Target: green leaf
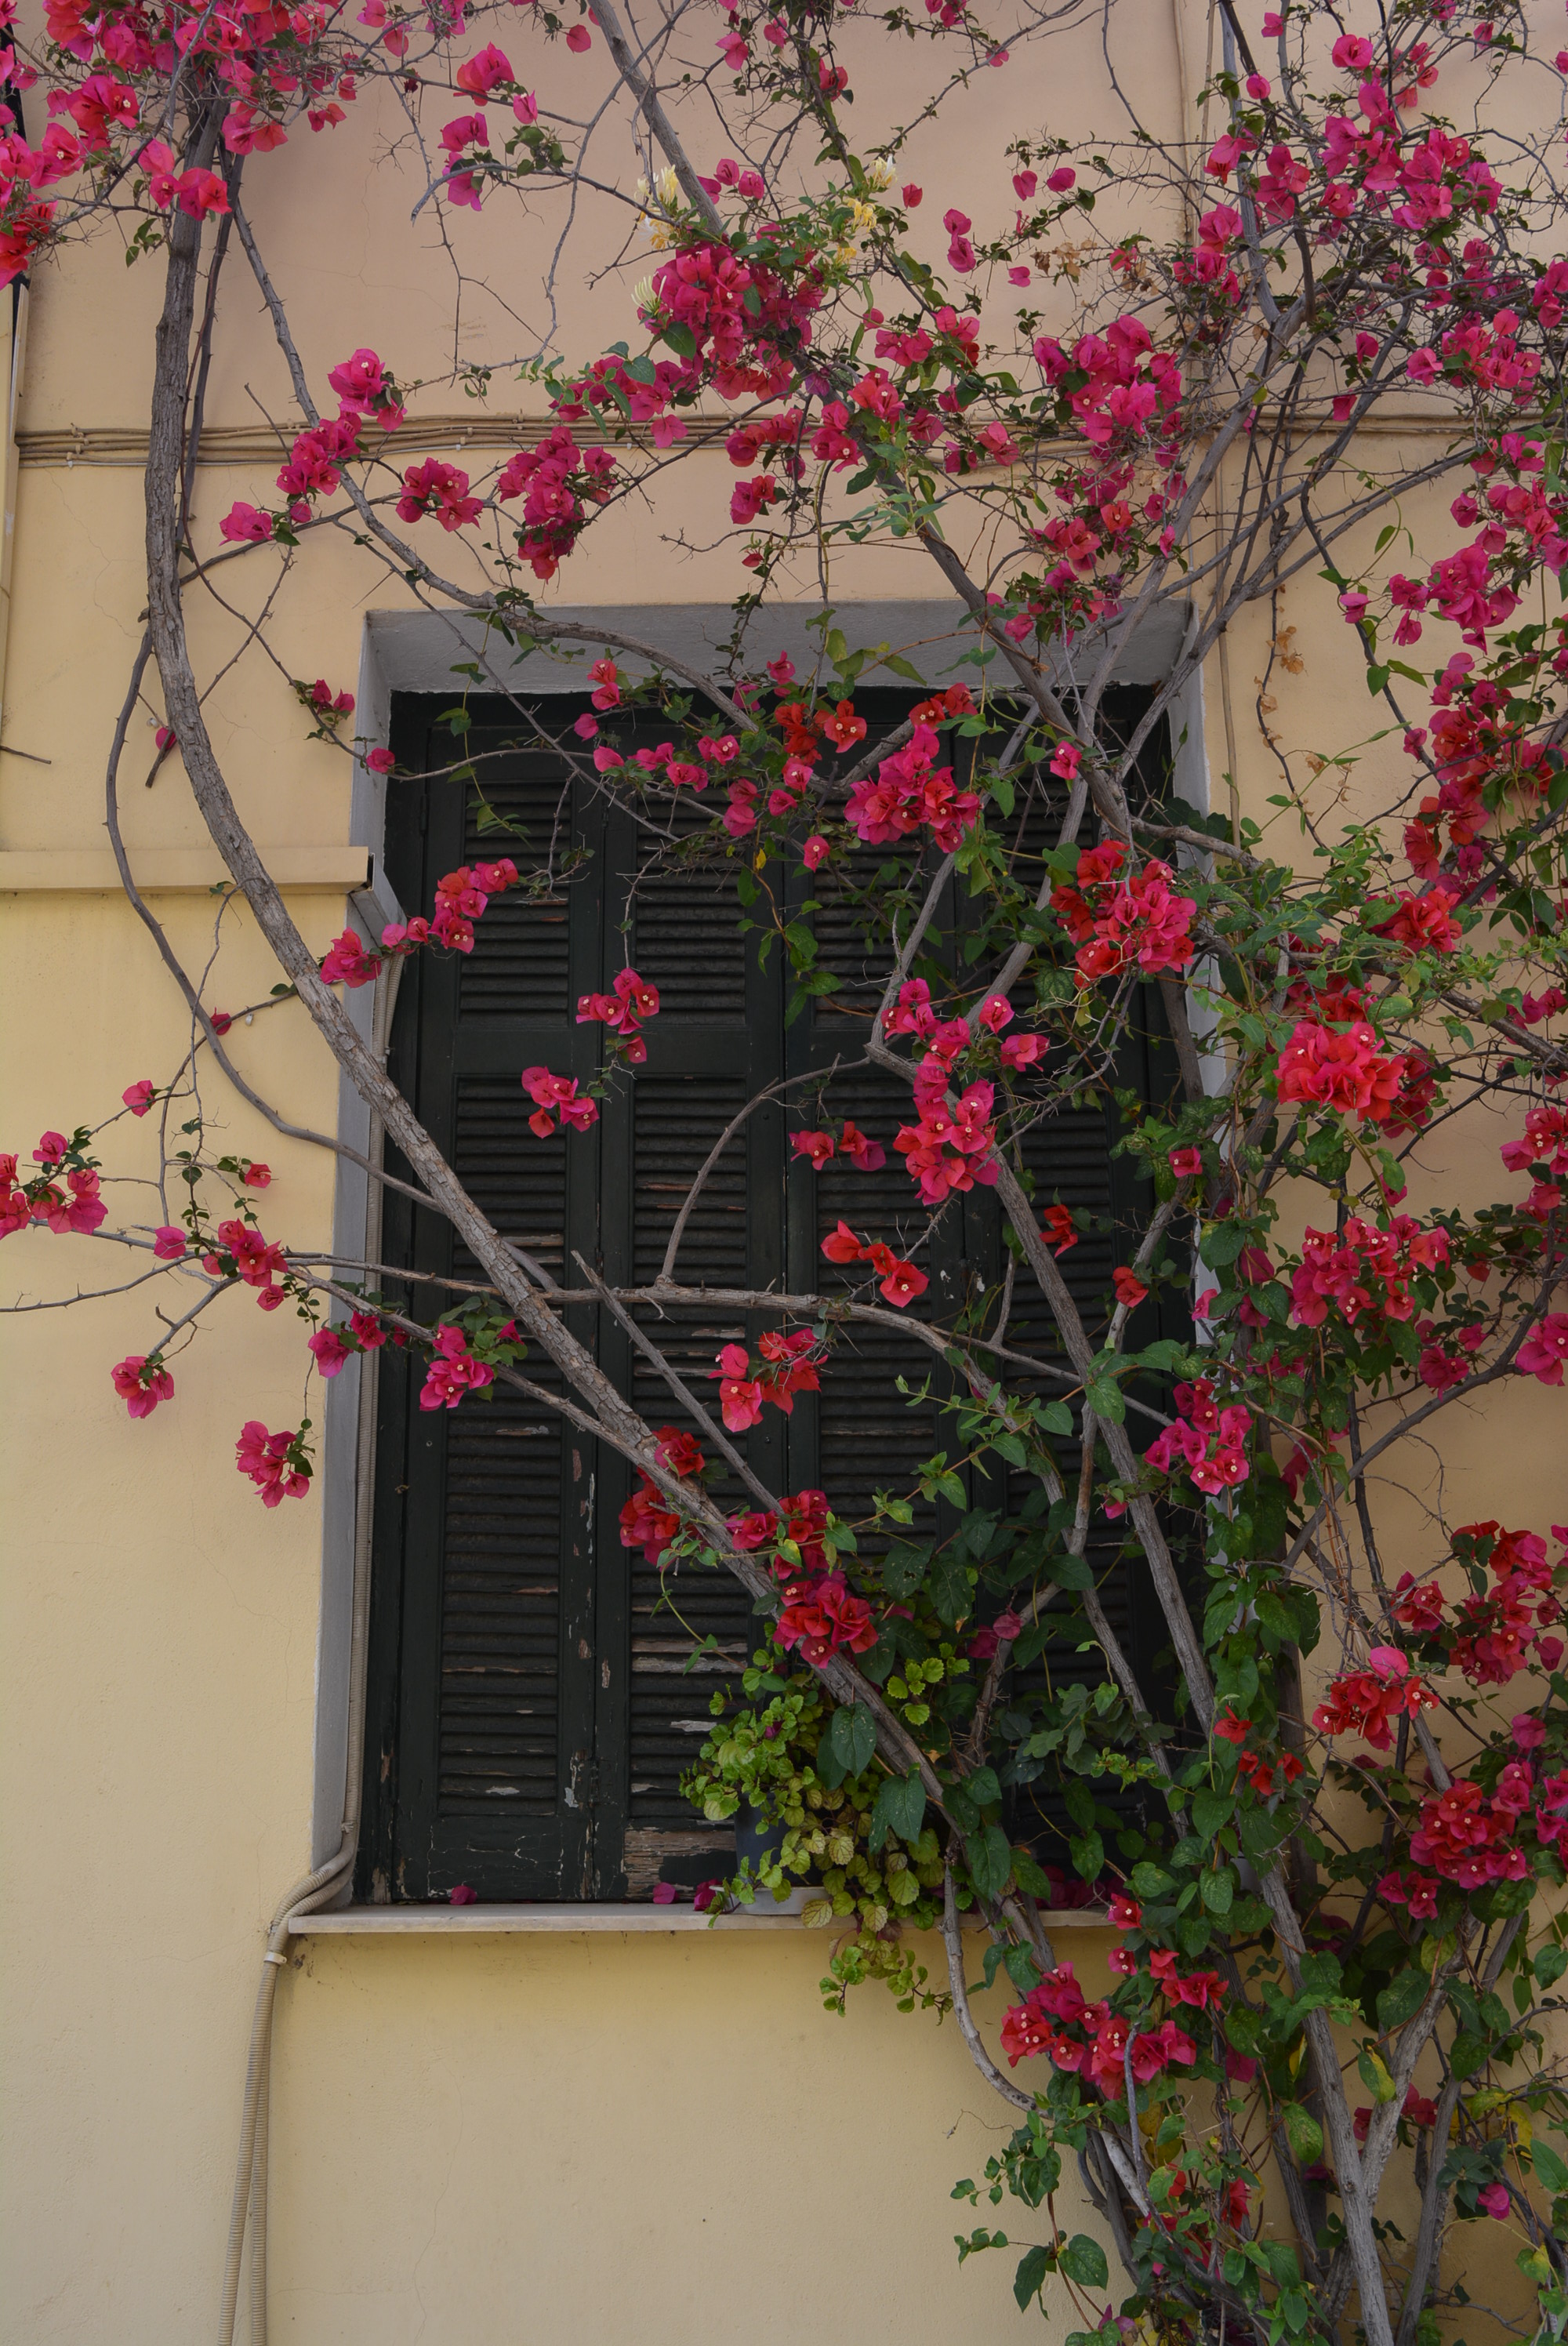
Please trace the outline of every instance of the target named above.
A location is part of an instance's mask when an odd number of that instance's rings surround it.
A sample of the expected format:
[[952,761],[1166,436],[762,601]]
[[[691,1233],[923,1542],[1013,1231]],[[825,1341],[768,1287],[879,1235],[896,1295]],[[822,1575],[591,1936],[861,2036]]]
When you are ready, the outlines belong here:
[[883,1847],[890,1831],[908,1844],[918,1839],[924,1819],[926,1795],[917,1770],[911,1770],[907,1777],[891,1777],[879,1789],[869,1835],[869,1846],[873,1852]]
[[1095,1576],[1092,1568],[1084,1557],[1064,1553],[1052,1560],[1049,1573],[1058,1586],[1067,1590],[1083,1590],[1095,1585]]
[[972,1572],[960,1556],[951,1547],[936,1557],[930,1567],[929,1581],[932,1604],[940,1620],[951,1627],[968,1614],[971,1606]]
[[1283,2106],[1281,2115],[1291,2149],[1298,2160],[1304,2164],[1310,2164],[1321,2158],[1323,2150],[1323,2135],[1319,2124],[1300,2104],[1288,2101]]
[[697,355],[696,337],[690,328],[678,322],[667,322],[661,328],[661,337],[668,347],[682,358],[692,359]]
[[1039,1412],[1039,1422],[1045,1432],[1061,1438],[1070,1438],[1074,1432],[1073,1411],[1061,1400],[1053,1400],[1044,1403]]
[[1225,2031],[1227,2040],[1234,2048],[1244,2055],[1252,2055],[1257,2052],[1261,2039],[1263,2018],[1262,2013],[1251,2006],[1233,2004],[1226,2010]]
[[1052,1893],[1050,1879],[1025,1850],[1018,1849],[1013,1854],[1013,1875],[1020,1888],[1027,1894],[1048,1903]]
[[895,1541],[890,1546],[882,1559],[881,1567],[883,1586],[888,1594],[897,1601],[903,1601],[913,1594],[924,1577],[931,1554],[930,1543],[917,1544]]
[[1135,1864],[1130,1877],[1131,1885],[1136,1896],[1142,1900],[1156,1900],[1173,1891],[1176,1885],[1172,1877],[1156,1865],[1146,1860]]
[[1450,2049],[1450,2065],[1453,2076],[1461,2082],[1472,2076],[1483,2066],[1489,2057],[1489,2048],[1485,2040],[1471,2032],[1462,2030],[1454,2039]]
[[1379,2055],[1369,2047],[1363,2046],[1358,2055],[1358,2072],[1380,2106],[1394,2098],[1395,2086],[1391,2075]]
[[1112,1379],[1099,1379],[1092,1382],[1085,1387],[1085,1400],[1096,1416],[1109,1423],[1119,1424],[1125,1421],[1125,1404],[1120,1387]]
[[901,655],[894,653],[884,653],[880,664],[897,675],[924,689],[925,680],[909,660]]
[[1069,1844],[1073,1863],[1081,1879],[1088,1882],[1097,1882],[1105,1868],[1105,1851],[1102,1838],[1098,1831],[1092,1831],[1080,1837],[1072,1838]]
[[1200,1254],[1203,1260],[1212,1268],[1220,1268],[1237,1261],[1247,1242],[1245,1232],[1229,1222],[1216,1225],[1204,1232],[1200,1246]]
[[859,1776],[869,1765],[875,1750],[876,1734],[874,1717],[868,1706],[857,1704],[840,1708],[835,1711],[828,1732],[834,1755],[842,1762],[846,1773]]
[[1568,2190],[1568,2164],[1550,2147],[1536,2137],[1532,2145],[1532,2156],[1535,2170],[1553,2195]]
[[1536,1980],[1544,1988],[1555,1984],[1568,1968],[1568,1951],[1558,1945],[1545,1945],[1538,1951],[1533,1960],[1532,1967]]
[[983,1896],[994,1899],[1001,1896],[1012,1870],[1012,1856],[1006,1835],[998,1826],[990,1825],[966,1838],[965,1851],[972,1881],[977,1891]]
[[1050,2251],[1037,2246],[1027,2252],[1018,2264],[1013,2283],[1013,2292],[1020,2310],[1026,2310],[1032,2300],[1036,2297],[1051,2267]]
[[1339,1991],[1342,1982],[1341,1967],[1337,1958],[1328,1953],[1309,1954],[1304,1955],[1299,1965],[1303,1994],[1325,1998],[1334,1995]]
[[982,1808],[989,1805],[999,1804],[1002,1799],[1002,1789],[995,1770],[988,1765],[975,1770],[966,1780],[966,1787],[972,1800]]
[[1196,1793],[1192,1802],[1193,1831],[1205,1841],[1210,1841],[1233,1813],[1236,1804],[1232,1794],[1207,1790]]
[[1108,2284],[1108,2267],[1104,2249],[1090,2236],[1079,2234],[1073,2236],[1059,2252],[1058,2266],[1064,2275],[1084,2288],[1099,2289]]
[[1200,1876],[1200,1892],[1204,1907],[1210,1912],[1219,1916],[1228,1913],[1233,1902],[1235,1887],[1233,1874],[1227,1869],[1222,1871],[1207,1871]]
[[1424,1974],[1413,1967],[1406,1967],[1380,1993],[1376,2000],[1377,2017],[1385,2032],[1401,2026],[1419,2009],[1426,1995],[1430,1984]]
[[1042,1976],[1039,1965],[1029,1947],[1011,1944],[1003,1951],[1003,1964],[1015,1987],[1025,1996],[1040,1984]]

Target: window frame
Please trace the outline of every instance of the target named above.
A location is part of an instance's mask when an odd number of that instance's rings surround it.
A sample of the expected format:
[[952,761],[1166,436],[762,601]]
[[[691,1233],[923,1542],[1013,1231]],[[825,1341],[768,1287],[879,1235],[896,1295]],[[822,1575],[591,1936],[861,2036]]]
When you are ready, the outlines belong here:
[[[373,1576],[373,1594],[371,1597],[371,1652],[364,1740],[364,1831],[361,1834],[361,1852],[357,1869],[357,1899],[372,1902],[399,1899],[399,1889],[392,1875],[397,1862],[397,1837],[387,1831],[387,1801],[381,1797],[381,1784],[385,1777],[385,1758],[390,1750],[397,1752],[393,1767],[402,1767],[402,1719],[389,1719],[385,1704],[385,1656],[380,1676],[375,1666],[375,1645],[385,1644],[385,1613],[388,1609],[384,1566]],[[625,1877],[606,1877],[582,1860],[582,1845],[568,1852],[561,1877],[561,1896],[565,1902],[595,1902],[626,1896]],[[400,764],[420,772],[420,755],[414,735],[430,727],[430,717],[434,711],[434,702],[423,693],[415,697],[401,697],[393,703],[392,744]],[[809,1197],[803,1198],[803,1185],[796,1181],[789,1188],[789,1229],[779,1231],[779,1246],[788,1252],[792,1274],[798,1274],[809,1261],[815,1275],[815,1231],[809,1229]],[[372,1503],[379,1519],[393,1487],[398,1464],[384,1437],[388,1412],[397,1399],[393,1392],[377,1410],[383,1433],[375,1444],[375,1490]],[[590,1756],[615,1736],[615,1712],[597,1701],[593,1690],[587,1689],[595,1727],[584,1754],[590,1770],[596,1763]],[[606,1619],[602,1604],[589,1637],[589,1678],[612,1626]],[[779,1435],[779,1458],[759,1460],[759,1465],[774,1487],[797,1487],[781,1476],[781,1439],[785,1430],[777,1425]],[[575,969],[569,993],[584,993],[606,982],[603,968],[584,975]],[[388,1354],[377,1362],[384,1376],[394,1382],[406,1372],[406,1363],[400,1363]],[[607,927],[602,904],[598,923],[598,961],[603,964]],[[417,1017],[420,981],[415,977],[415,1002],[403,1005],[403,1023]],[[570,715],[560,699],[553,699],[552,719],[565,722]],[[427,1882],[415,1894],[415,1900],[442,1894],[442,1890]],[[392,860],[397,862],[397,816],[393,816],[390,840]],[[809,1417],[813,1417],[809,1402],[803,1410],[802,1433],[809,1433]],[[763,1107],[755,1117],[772,1117],[781,1122],[778,1110]],[[962,1222],[973,1209],[965,1200],[955,1221]],[[507,1055],[507,1076],[514,1075],[516,1053]],[[386,1198],[393,1220],[401,1209],[395,1198]],[[575,1716],[582,1723],[589,1713],[580,1700]],[[606,1789],[596,1788],[597,1807],[606,1808]],[[966,1243],[960,1241],[957,1257],[963,1260],[971,1251]],[[607,1518],[613,1512],[607,1498],[601,1509],[601,1518]],[[413,977],[413,964],[403,974],[403,986]],[[399,1586],[399,1608],[406,1600],[406,1589]],[[585,1030],[589,1045],[596,1041],[596,1030]],[[572,1887],[565,1886],[565,1875],[575,1868]],[[585,1072],[568,1059],[569,1072]],[[694,1048],[699,1047],[699,1037],[687,1037]],[[397,1739],[387,1739],[387,1729],[397,1729]],[[382,1260],[395,1260],[392,1247]],[[561,1066],[558,1050],[551,1062]],[[504,852],[504,842],[499,842],[494,852]],[[604,1131],[597,1127],[598,1140],[604,1140]],[[455,975],[448,964],[448,978]],[[447,1137],[436,1130],[440,1141]],[[383,1698],[378,1702],[378,1686]],[[435,1219],[425,1214],[427,1223]],[[582,1139],[575,1147],[582,1148]],[[433,956],[429,964],[434,969]]]

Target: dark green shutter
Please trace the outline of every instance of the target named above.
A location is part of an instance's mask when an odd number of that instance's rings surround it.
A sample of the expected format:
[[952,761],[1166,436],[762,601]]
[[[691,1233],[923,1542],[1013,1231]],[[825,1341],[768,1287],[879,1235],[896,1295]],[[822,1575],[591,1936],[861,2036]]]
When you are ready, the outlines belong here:
[[[505,1394],[430,1413],[416,1405],[423,1372],[390,1348],[382,1360],[361,1897],[425,1900],[465,1881],[490,1901],[647,1897],[657,1879],[695,1882],[732,1862],[732,1832],[706,1826],[679,1797],[678,1780],[707,1729],[712,1688],[735,1681],[759,1635],[747,1596],[727,1574],[687,1567],[669,1582],[618,1542],[618,1514],[630,1484],[623,1462],[540,1407]],[[575,1252],[617,1286],[652,1282],[689,1182],[736,1110],[767,1083],[860,1056],[885,964],[864,952],[830,879],[817,888],[820,958],[845,981],[840,991],[787,1017],[789,982],[777,944],[763,966],[740,929],[733,873],[671,869],[627,892],[640,848],[634,824],[545,750],[514,748],[521,728],[495,704],[480,705],[467,742],[490,806],[527,837],[479,828],[469,790],[438,775],[458,754],[431,703],[400,703],[393,740],[411,780],[390,786],[388,875],[408,912],[429,910],[437,879],[458,863],[511,853],[524,869],[555,840],[564,880],[548,902],[513,892],[491,903],[471,956],[417,955],[405,966],[393,1035],[392,1071],[485,1212],[565,1285],[581,1284]],[[812,1104],[810,1086],[754,1110],[712,1174],[687,1228],[676,1275],[686,1285],[811,1288],[833,1279],[820,1241],[839,1218],[902,1246],[929,1273],[939,1311],[998,1274],[995,1201],[977,1190],[916,1245],[925,1217],[892,1143],[909,1096],[898,1080],[869,1066],[832,1077],[825,1113],[852,1118],[888,1150],[886,1168],[864,1177],[838,1158],[819,1177],[787,1149]],[[790,1421],[772,1410],[744,1441],[755,1471],[776,1492],[820,1484],[848,1517],[870,1512],[873,1486],[902,1490],[934,1450],[957,1446],[938,1405],[951,1372],[904,1333],[857,1329],[835,1351],[820,1397],[800,1399]],[[585,1078],[597,1068],[602,1029],[575,1023],[577,996],[606,988],[627,959],[661,991],[646,1066],[616,1087],[591,1132],[542,1141],[530,1132],[519,1071],[535,1061]],[[1097,1109],[1044,1125],[1027,1146],[1044,1198],[1115,1209],[1106,1119]],[[725,1307],[636,1312],[716,1417],[715,1354],[759,1330]],[[683,1409],[608,1314],[575,1307],[570,1324],[654,1424],[684,1423]],[[388,1194],[383,1256],[429,1275],[474,1276],[444,1224]],[[1109,1276],[1109,1244],[1085,1240],[1063,1264],[1076,1292],[1096,1296]],[[1024,1349],[1049,1348],[1048,1322],[1021,1280],[1013,1325]],[[899,721],[905,700],[859,695],[879,731]],[[444,1309],[450,1292],[427,1284],[412,1290],[422,1317]],[[956,898],[943,912],[944,954],[964,922]],[[945,1529],[955,1517],[947,1504],[920,1511],[925,1529]],[[932,1396],[912,1408],[895,1391],[898,1373]],[[750,1503],[729,1475],[718,1488],[726,1507]],[[527,1372],[547,1386],[557,1374],[535,1353]],[[1133,1604],[1121,1588],[1106,1593],[1116,1617]],[[886,850],[854,859],[874,871]]]

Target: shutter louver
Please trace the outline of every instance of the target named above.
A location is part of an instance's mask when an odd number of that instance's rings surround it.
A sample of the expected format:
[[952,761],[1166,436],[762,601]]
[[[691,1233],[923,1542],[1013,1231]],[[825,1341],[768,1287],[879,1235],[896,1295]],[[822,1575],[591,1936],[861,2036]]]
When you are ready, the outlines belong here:
[[[560,1768],[557,1708],[561,1590],[561,1421],[544,1408],[502,1388],[491,1401],[468,1402],[449,1416],[447,1433],[441,1642],[439,1801],[443,1814],[457,1814],[473,1802],[517,1801],[520,1814],[553,1815]],[[453,1167],[476,1202],[507,1239],[522,1246],[559,1279],[563,1269],[567,1143],[562,1135],[543,1142],[526,1127],[528,1104],[516,1083],[465,1078],[457,1083]],[[475,1277],[478,1266],[459,1248],[454,1275]],[[538,1382],[559,1382],[547,1361],[530,1363]]]
[[[478,1018],[565,1016],[572,1006],[569,982],[571,893],[564,885],[552,897],[534,900],[515,891],[492,900],[476,932],[475,953],[463,958],[459,974],[459,1017]],[[488,786],[487,800],[504,827],[481,830],[474,808],[464,818],[461,861],[471,864],[511,856],[518,864],[548,855],[557,871],[570,837],[570,792],[558,764],[533,758],[524,761],[522,776]]]

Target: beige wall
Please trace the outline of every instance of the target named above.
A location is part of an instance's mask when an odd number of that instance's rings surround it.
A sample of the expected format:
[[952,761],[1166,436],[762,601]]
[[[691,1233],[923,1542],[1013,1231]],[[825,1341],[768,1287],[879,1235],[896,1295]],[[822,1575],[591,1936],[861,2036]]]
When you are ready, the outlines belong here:
[[[205,2334],[214,2316],[249,2019],[266,1914],[309,1856],[321,1548],[320,1499],[266,1515],[230,1462],[240,1421],[295,1417],[301,1386],[299,1327],[239,1295],[177,1372],[178,1403],[133,1426],[109,1388],[107,1364],[148,1344],[149,1315],[136,1297],[5,1321],[4,1617],[5,2240],[0,2336],[24,2346],[148,2346]],[[951,2180],[978,2170],[1006,2128],[949,2026],[899,2015],[880,1989],[864,1990],[842,2022],[820,2011],[820,1938],[758,1936],[317,1942],[281,1980],[275,2076],[272,2243],[275,2333],[313,2346],[779,2338],[832,2326],[957,2346],[1013,2323],[1008,2259],[957,2271]],[[3,741],[49,764],[0,756],[0,851],[102,848],[103,762],[143,606],[137,452],[103,437],[142,426],[158,275],[104,241],[43,271],[33,299]],[[101,1119],[129,1081],[172,1066],[184,1034],[175,993],[128,909],[111,894],[33,892],[5,899],[0,944],[0,1140],[26,1151],[43,1126]],[[451,293],[431,226],[407,230],[407,188],[372,151],[367,109],[342,129],[253,166],[250,199],[316,377],[358,342],[373,342],[402,378],[442,372]],[[349,837],[348,759],[308,741],[286,684],[252,653],[211,705],[213,734],[253,833],[263,845],[335,846]],[[1008,130],[1107,117],[1094,40],[1064,63],[981,76],[908,165],[929,190],[921,225],[934,253],[945,202],[1001,219],[1011,207],[999,150]],[[299,555],[272,638],[291,671],[354,688],[363,610],[398,607],[401,591],[341,540],[318,534]],[[575,600],[727,600],[743,583],[733,551],[676,557],[657,519],[629,505],[570,565],[555,590]],[[233,1146],[272,1163],[266,1226],[304,1244],[324,1239],[332,1207],[325,1159],[276,1137],[214,1078],[208,1103]],[[291,408],[277,354],[235,260],[209,414],[219,439]],[[307,1123],[333,1121],[337,1077],[298,1013],[286,1009],[230,1037],[237,1061]],[[0,1255],[5,1296],[53,1297],[124,1276],[110,1249],[31,1231]],[[132,855],[203,840],[177,765],[143,790],[151,732],[137,721],[122,789]],[[1342,634],[1315,638],[1278,720],[1306,748],[1359,689]],[[539,247],[496,207],[457,229],[472,270],[529,315]],[[1534,1393],[1511,1397],[1510,1499],[1521,1520],[1543,1521],[1556,1502]],[[1176,49],[1166,12],[1125,11],[1122,64],[1162,118],[1174,118]],[[209,1004],[262,998],[273,975],[243,909],[227,913]],[[565,276],[564,342],[581,352],[627,331],[631,305],[609,289],[586,306],[576,270]],[[694,542],[722,538],[731,471],[716,454],[685,475],[679,519]],[[199,474],[197,527],[208,544],[233,497],[266,498],[272,468],[210,465]],[[886,552],[834,575],[844,595],[932,595],[917,557]],[[861,92],[896,119],[924,63],[901,46],[868,51]],[[216,906],[194,890],[155,900],[188,966],[206,958]],[[229,658],[241,625],[193,598],[199,669]],[[1450,1474],[1497,1464],[1495,1433],[1447,1421]],[[321,892],[290,900],[314,947],[342,923],[343,900]],[[243,614],[258,610],[272,557],[229,566],[223,588]],[[117,1173],[150,1165],[148,1133],[122,1125],[105,1153]],[[506,349],[498,309],[479,296],[467,357]],[[555,50],[538,73],[585,89],[602,66]],[[1251,804],[1277,784],[1250,749],[1240,779]],[[1257,667],[1257,639],[1237,634],[1237,691]],[[1201,59],[1205,12],[1191,9],[1187,52]],[[520,22],[501,36],[519,59],[530,42]],[[423,412],[460,405],[435,384]],[[74,463],[53,434],[82,434]]]

